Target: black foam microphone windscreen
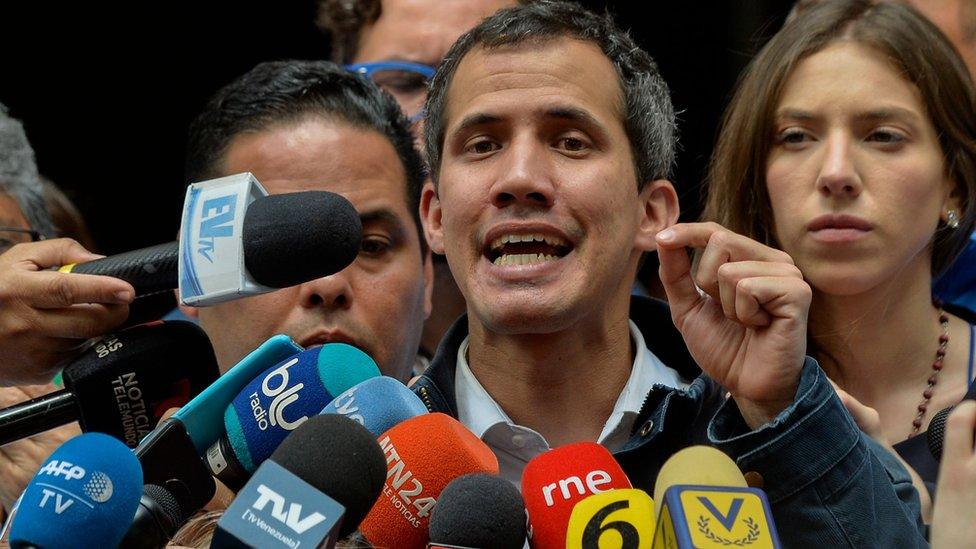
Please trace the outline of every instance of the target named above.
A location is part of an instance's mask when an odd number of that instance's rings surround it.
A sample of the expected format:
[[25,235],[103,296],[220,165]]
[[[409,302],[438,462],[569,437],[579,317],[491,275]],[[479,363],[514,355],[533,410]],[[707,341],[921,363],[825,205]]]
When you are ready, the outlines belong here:
[[948,416],[953,410],[955,406],[951,406],[942,410],[935,414],[929,424],[926,435],[928,447],[933,457],[937,462],[941,462],[943,447],[945,436],[945,424]]
[[511,483],[495,475],[474,473],[459,477],[449,483],[441,493],[436,506],[433,510],[429,526],[431,545],[440,544],[463,547],[491,547],[499,549],[518,549],[523,547],[526,539],[526,516],[524,502],[520,493]]
[[347,200],[337,194],[319,191],[306,191],[267,196],[252,203],[245,214],[243,235],[245,266],[254,279],[266,286],[281,288],[289,287],[342,270],[355,259],[361,246],[362,226],[358,213]]
[[344,537],[355,530],[377,499],[384,484],[387,468],[383,452],[373,435],[358,423],[342,415],[317,415],[306,421],[293,433],[284,440],[271,456],[272,460],[342,505],[346,512],[338,537]]
[[[361,244],[362,228],[358,214],[352,204],[338,194],[323,191],[305,191],[261,197],[249,204],[244,215],[243,228],[240,236],[246,269],[255,283],[272,288],[285,288],[333,274],[345,268],[356,258]],[[127,281],[134,286],[138,297],[178,288],[180,257],[179,242],[171,242],[83,263],[62,266],[59,270],[63,272],[111,276]]]

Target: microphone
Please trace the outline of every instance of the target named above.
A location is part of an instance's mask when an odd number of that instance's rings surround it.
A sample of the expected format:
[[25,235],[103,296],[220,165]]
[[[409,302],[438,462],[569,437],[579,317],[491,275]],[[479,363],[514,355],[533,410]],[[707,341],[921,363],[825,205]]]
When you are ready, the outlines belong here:
[[654,502],[644,491],[637,489],[616,489],[586,497],[575,505],[570,516],[567,529],[567,547],[595,548],[612,546],[636,549],[650,549],[654,534]]
[[419,415],[426,414],[428,410],[419,397],[399,381],[388,376],[381,376],[367,379],[352,387],[335,398],[322,410],[321,414],[336,414],[343,415],[361,424],[376,437],[402,422]]
[[205,333],[193,323],[178,321],[156,321],[102,337],[62,371],[65,389],[0,410],[0,445],[8,443],[77,420],[84,432],[97,431],[116,437],[130,447],[136,447],[141,439],[152,430],[166,409],[180,407],[218,378],[219,371],[213,349]]
[[174,414],[159,424],[136,448],[135,453],[143,467],[145,488],[133,522],[121,545],[127,549],[163,547],[188,518],[213,498],[216,487],[210,471],[201,458],[224,430],[223,413],[240,391],[257,376],[280,362],[298,354],[303,350],[286,336],[278,335],[272,337],[252,352]]
[[334,397],[365,379],[380,376],[380,371],[372,359],[356,347],[340,343],[332,343],[304,351],[280,363],[252,380],[238,395],[224,413],[225,433],[207,451],[206,460],[211,472],[231,489],[239,489],[263,461],[267,459],[285,438],[304,421],[320,412]]
[[[140,499],[130,526],[119,544],[119,549],[158,549],[166,546],[169,541],[196,510],[192,509],[184,509],[178,497],[165,487],[153,484],[146,484]],[[214,482],[211,477],[210,482],[212,499]]]
[[655,483],[654,500],[658,509],[657,527],[654,537],[653,548],[704,549],[736,546],[781,547],[767,499],[761,490],[749,488],[738,466],[726,455],[715,448],[704,446],[691,446],[676,453],[664,463]]
[[530,460],[524,470],[521,484],[530,526],[529,536],[531,547],[565,547],[567,531],[574,506],[588,496],[605,492],[610,490],[631,488],[631,483],[620,466],[606,448],[594,442],[580,442],[553,449]]
[[[334,547],[335,541],[354,531],[382,490],[386,468],[384,456],[372,434],[354,421],[338,415],[321,415],[309,419],[285,439],[268,460],[263,463],[233,501],[217,524],[211,547],[217,549],[228,547],[264,547],[283,544],[290,547]],[[310,459],[310,449],[314,449],[314,459]]]
[[926,442],[932,456],[937,462],[941,462],[945,437],[945,425],[948,417],[954,409],[953,405],[942,410],[935,414],[929,424],[926,434]]
[[86,433],[70,439],[55,450],[28,485],[23,495],[11,528],[10,545],[14,548],[40,547],[46,549],[85,547],[115,547],[123,537],[127,526],[137,507],[142,486],[142,470],[130,449],[113,437],[99,433]]
[[497,476],[481,473],[475,473],[457,477],[444,488],[431,515],[429,527],[430,542],[427,549],[452,548],[477,548],[490,547],[498,549],[522,549],[526,539],[526,518],[524,502],[520,493],[511,483]]
[[386,460],[386,478],[381,495],[360,525],[360,531],[369,542],[377,547],[387,547],[424,549],[429,540],[428,530],[431,512],[445,487],[457,476],[478,472],[498,474],[498,460],[487,446],[456,420],[442,413],[428,413],[412,418],[395,426],[378,438]]
[[243,177],[256,183],[250,173],[196,184],[187,190],[187,206],[194,208],[198,218],[186,211],[182,228],[185,248],[181,251],[181,242],[171,242],[83,263],[62,266],[59,271],[110,276],[130,282],[140,297],[180,287],[181,301],[198,306],[264,293],[336,273],[350,264],[358,254],[361,243],[362,226],[356,209],[340,195],[324,191],[309,191],[253,198],[251,194],[217,187],[218,196],[200,202],[199,187]]

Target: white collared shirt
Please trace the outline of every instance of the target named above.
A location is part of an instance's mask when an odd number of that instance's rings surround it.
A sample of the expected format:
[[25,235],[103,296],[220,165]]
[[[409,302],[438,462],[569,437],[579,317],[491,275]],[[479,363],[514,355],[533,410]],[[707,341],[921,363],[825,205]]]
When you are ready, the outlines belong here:
[[[455,386],[459,420],[492,449],[499,461],[500,475],[520,488],[522,471],[529,460],[551,448],[542,435],[532,429],[514,423],[474,376],[467,362],[469,339],[465,338],[458,350]],[[677,371],[667,366],[647,348],[643,337],[635,323],[629,320],[631,338],[636,351],[631,374],[601,432],[598,442],[612,451],[620,449],[627,441],[635,420],[647,395],[656,383],[677,388],[687,388],[689,384],[681,379]]]

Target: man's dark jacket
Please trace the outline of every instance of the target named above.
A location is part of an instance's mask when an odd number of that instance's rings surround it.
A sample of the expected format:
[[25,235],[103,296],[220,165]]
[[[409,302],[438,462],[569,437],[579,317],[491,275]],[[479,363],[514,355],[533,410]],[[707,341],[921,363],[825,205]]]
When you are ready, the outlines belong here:
[[[663,463],[678,450],[693,444],[707,444],[718,448],[735,459],[743,471],[761,474],[781,541],[788,547],[814,547],[891,548],[926,547],[917,496],[907,473],[892,456],[860,432],[834,392],[814,359],[807,357],[794,403],[769,423],[754,431],[749,430],[732,400],[720,386],[700,372],[672,321],[666,303],[634,296],[629,315],[641,331],[649,350],[686,379],[694,379],[687,391],[656,385],[648,394],[633,427],[629,441],[615,455],[635,486],[652,494],[656,476]],[[457,352],[467,333],[467,316],[462,316],[445,335],[429,368],[412,386],[431,412],[441,412],[457,418],[455,379]]]

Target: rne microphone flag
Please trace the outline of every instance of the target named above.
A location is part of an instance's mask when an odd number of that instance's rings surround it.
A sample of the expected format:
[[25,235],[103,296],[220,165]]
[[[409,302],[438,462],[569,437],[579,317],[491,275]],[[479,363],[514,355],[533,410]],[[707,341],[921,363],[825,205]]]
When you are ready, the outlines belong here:
[[544,453],[529,461],[522,475],[522,492],[528,514],[530,527],[530,546],[539,548],[562,547],[566,545],[567,529],[574,506],[588,496],[616,489],[631,488],[631,483],[620,466],[606,448],[594,442],[581,442],[560,447]]

